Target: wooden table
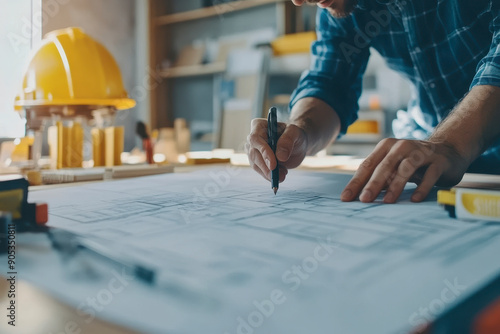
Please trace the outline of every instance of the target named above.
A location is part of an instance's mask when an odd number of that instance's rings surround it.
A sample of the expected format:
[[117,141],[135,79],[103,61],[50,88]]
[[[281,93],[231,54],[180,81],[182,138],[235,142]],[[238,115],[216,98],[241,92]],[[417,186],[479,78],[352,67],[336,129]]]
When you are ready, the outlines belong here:
[[87,333],[98,334],[102,333],[111,334],[133,334],[138,333],[121,327],[104,322],[96,318],[88,324],[86,321],[87,317],[82,317],[78,315],[76,309],[60,302],[24,281],[17,282],[16,291],[16,327],[8,326],[6,314],[9,301],[8,296],[9,285],[3,276],[0,276],[0,308],[1,310],[0,333],[45,334],[83,334]]

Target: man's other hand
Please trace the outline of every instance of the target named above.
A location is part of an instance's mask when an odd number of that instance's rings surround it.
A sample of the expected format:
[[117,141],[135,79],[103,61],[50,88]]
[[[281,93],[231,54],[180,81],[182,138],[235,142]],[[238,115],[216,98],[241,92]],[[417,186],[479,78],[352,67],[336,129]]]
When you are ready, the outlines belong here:
[[447,186],[456,185],[462,178],[468,166],[468,162],[450,145],[443,143],[436,143],[428,141],[408,140],[399,140],[391,138],[382,140],[362,164],[343,192],[341,197],[342,201],[353,201],[359,196],[360,201],[367,203],[375,200],[385,188],[384,203],[394,203],[400,196],[407,182],[413,182],[419,185],[410,199],[415,202],[420,202],[425,199],[434,185]]
[[268,143],[268,137],[267,133],[268,123],[266,119],[253,119],[251,127],[251,132],[247,139],[246,148],[251,167],[266,179],[270,180],[272,170],[274,170],[279,161],[280,182],[284,181],[289,169],[295,168],[299,166],[305,158],[307,151],[307,139],[305,131],[296,125],[292,124],[278,123],[279,140],[277,144],[276,157]]

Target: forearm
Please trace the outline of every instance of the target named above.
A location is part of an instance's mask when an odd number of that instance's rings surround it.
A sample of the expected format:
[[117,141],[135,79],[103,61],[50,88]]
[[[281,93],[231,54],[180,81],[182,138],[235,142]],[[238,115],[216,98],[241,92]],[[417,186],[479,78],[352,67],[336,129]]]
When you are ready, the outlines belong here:
[[323,149],[338,137],[340,130],[340,119],[336,112],[326,103],[319,99],[311,97],[307,97],[298,101],[293,108],[291,114],[290,123],[296,125],[305,131],[307,139],[307,154],[311,155],[315,154]]
[[445,143],[453,147],[470,165],[481,153],[487,149],[494,139],[500,136],[500,87],[482,85],[474,87],[470,92],[448,117],[437,127],[433,135],[430,137],[430,141]]

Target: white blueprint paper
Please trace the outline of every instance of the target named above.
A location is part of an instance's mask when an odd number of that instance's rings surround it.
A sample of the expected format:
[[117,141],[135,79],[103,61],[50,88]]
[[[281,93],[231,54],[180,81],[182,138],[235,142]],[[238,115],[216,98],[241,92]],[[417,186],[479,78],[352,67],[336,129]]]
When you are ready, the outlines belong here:
[[[227,167],[186,174],[173,174],[31,192],[29,200],[49,202],[50,226],[67,229],[93,238],[127,258],[156,269],[161,275],[159,285],[152,287],[135,280],[99,312],[97,316],[147,333],[372,333],[403,333],[426,319],[419,311],[441,297],[443,289],[454,284],[456,288],[448,299],[430,312],[430,317],[436,317],[500,273],[500,225],[464,222],[448,218],[447,213],[433,201],[417,204],[408,201],[411,189],[404,193],[402,201],[395,205],[352,203],[343,203],[338,199],[350,176],[292,171],[275,197],[269,183],[251,170]],[[85,278],[67,264],[73,261],[56,254],[43,254],[27,250],[20,255],[30,259],[20,271],[21,276],[76,307],[105,286],[114,267],[108,265],[101,276]]]

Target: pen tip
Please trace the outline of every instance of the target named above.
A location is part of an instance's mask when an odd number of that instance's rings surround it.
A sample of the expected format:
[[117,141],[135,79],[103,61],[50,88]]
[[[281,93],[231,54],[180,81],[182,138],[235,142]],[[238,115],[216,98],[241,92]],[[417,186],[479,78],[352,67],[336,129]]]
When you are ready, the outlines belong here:
[[277,193],[278,189],[279,188],[275,187],[273,189],[275,196]]

